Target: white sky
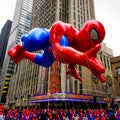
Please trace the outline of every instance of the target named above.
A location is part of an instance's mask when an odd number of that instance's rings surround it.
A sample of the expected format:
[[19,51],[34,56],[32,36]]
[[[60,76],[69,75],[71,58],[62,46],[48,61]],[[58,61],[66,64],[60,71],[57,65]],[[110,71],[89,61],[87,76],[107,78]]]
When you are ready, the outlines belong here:
[[16,3],[16,0],[0,0],[0,32],[2,28],[8,19],[11,20],[13,19],[14,12]]
[[[119,15],[120,9],[120,0],[94,0],[95,2],[96,18],[98,20],[105,26],[106,32],[106,36],[104,40],[105,44],[106,42],[107,47],[111,48],[113,50],[114,56],[116,56],[120,55],[120,39],[119,34],[120,36],[120,13]],[[0,32],[5,23],[8,19],[11,20],[13,19],[14,12],[15,8],[16,0],[1,0],[0,3]]]
[[120,32],[120,0],[94,0],[95,2],[96,18],[98,20],[102,22],[106,30],[106,35],[104,41],[106,43],[107,47],[111,48],[113,50],[114,56],[119,56],[120,54],[120,36],[119,38]]

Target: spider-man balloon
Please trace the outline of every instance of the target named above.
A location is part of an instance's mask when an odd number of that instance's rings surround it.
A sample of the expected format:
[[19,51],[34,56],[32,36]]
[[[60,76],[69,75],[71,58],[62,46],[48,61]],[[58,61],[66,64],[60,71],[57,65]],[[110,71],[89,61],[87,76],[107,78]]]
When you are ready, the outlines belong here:
[[[82,80],[77,71],[75,68],[76,64],[81,65],[87,67],[101,82],[105,82],[105,78],[102,74],[106,71],[101,61],[97,60],[96,56],[101,47],[100,43],[103,41],[105,34],[105,30],[103,25],[98,21],[94,20],[90,20],[85,23],[80,31],[76,30],[72,25],[59,21],[53,24],[50,29],[40,28],[36,28],[30,31],[30,33],[21,37],[22,45],[17,45],[9,50],[8,53],[12,60],[13,59],[15,63],[17,63],[24,58],[26,58],[41,66],[46,67],[50,67],[54,62],[56,60],[60,62],[68,64],[67,68],[66,73],[73,76],[81,81]],[[32,53],[32,51],[36,51],[34,50],[43,50],[43,53]]]

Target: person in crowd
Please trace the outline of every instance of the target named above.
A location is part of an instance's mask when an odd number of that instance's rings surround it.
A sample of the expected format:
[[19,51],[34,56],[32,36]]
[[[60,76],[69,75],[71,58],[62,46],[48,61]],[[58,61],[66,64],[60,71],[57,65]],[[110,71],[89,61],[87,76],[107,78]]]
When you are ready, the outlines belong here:
[[72,108],[72,109],[67,110],[65,109],[37,109],[39,110],[35,109],[24,109],[21,111],[20,111],[17,109],[11,109],[6,112],[6,114],[2,113],[0,113],[0,120],[120,120],[120,109],[116,111],[116,112],[113,117],[113,111],[111,109],[107,111],[103,109],[82,109],[76,110]]

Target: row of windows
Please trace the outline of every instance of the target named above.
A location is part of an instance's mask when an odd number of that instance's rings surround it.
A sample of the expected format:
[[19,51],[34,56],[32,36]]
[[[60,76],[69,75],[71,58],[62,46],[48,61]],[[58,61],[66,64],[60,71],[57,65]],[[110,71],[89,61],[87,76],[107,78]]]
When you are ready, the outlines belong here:
[[108,69],[109,70],[111,70],[110,59],[108,56],[102,55],[100,53],[100,58],[102,62],[103,60],[104,66],[104,67]]
[[[18,88],[21,89],[21,87],[25,88],[25,89],[29,89],[29,90],[27,90],[27,94],[29,91],[30,93],[34,93],[34,94],[36,93],[36,87],[37,87],[37,83],[36,83],[38,80],[35,80],[36,78],[34,76],[30,76],[33,75],[33,73],[31,74],[31,69],[27,69],[27,67],[29,66],[29,68],[30,68],[30,66],[32,66],[32,65],[28,64],[28,66],[25,67],[24,62],[22,62],[22,66],[20,67],[20,65],[19,65],[19,69],[18,69],[16,74],[18,74],[18,76],[19,78],[17,78],[18,84],[16,84],[16,85],[19,85],[19,87]],[[22,67],[24,67],[24,70],[23,71],[21,71]],[[18,93],[16,92],[16,94],[22,94],[22,93]],[[26,90],[23,89],[24,93]],[[26,69],[30,71],[26,71]],[[26,86],[29,86],[29,87],[26,87]],[[25,70],[26,72],[24,72]],[[14,88],[15,88],[15,85]],[[20,87],[20,86],[22,86]],[[29,65],[30,65],[30,66]],[[37,75],[38,76],[38,75]],[[32,81],[31,81],[32,80]]]
[[[81,1],[77,0],[79,1],[76,2],[78,3],[76,8],[75,6],[75,2],[76,3],[74,0],[73,3],[74,6],[73,7],[74,12],[73,10],[73,18],[76,23],[76,18],[78,18],[77,22],[80,23],[81,21],[81,25],[85,22],[87,21],[85,20],[94,19],[95,17],[94,12],[94,8],[92,8],[94,5],[92,1],[89,1],[89,2],[86,0],[86,3],[87,4],[84,3],[85,1],[83,0],[84,1],[80,0]],[[74,24],[76,28],[78,27]],[[77,9],[77,13],[76,11]],[[79,27],[78,28],[79,30]]]
[[[75,91],[75,93],[82,94],[82,84],[77,82],[79,81],[77,80],[75,80],[74,83],[75,87],[74,85]],[[79,83],[79,88],[78,86]]]
[[[16,40],[17,45],[20,41],[20,39],[21,35],[25,33],[26,32],[28,33],[30,25],[30,19],[32,8],[32,0],[23,0],[21,14],[20,19],[19,23],[20,21],[20,25],[18,27],[18,33],[16,37],[17,37]],[[10,96],[8,97],[12,98],[13,95],[14,97],[14,93],[10,91],[16,91],[16,90],[18,91],[17,87],[16,89],[17,85],[21,85],[22,85],[22,81],[23,82],[20,78],[21,78],[20,74],[19,74],[21,72],[23,71],[22,69],[18,69],[17,68],[16,66],[17,71],[18,70],[18,71],[19,73],[18,73],[16,72],[15,72],[13,76],[15,77],[11,79],[13,80],[9,81],[12,83],[10,83],[11,87],[8,87],[11,89],[9,90]],[[14,70],[14,69],[9,68],[8,71],[10,72]],[[18,86],[20,93],[18,94],[21,94],[21,86],[19,89],[19,86]],[[18,75],[20,77],[16,77],[16,75],[17,73]],[[21,68],[21,66],[18,67],[19,68]],[[21,82],[19,81],[21,80]]]
[[69,22],[69,8],[68,3],[69,5],[68,0],[64,1],[62,1],[64,0],[60,1],[59,6],[60,7],[59,10],[59,20],[63,21],[64,22]]
[[33,0],[23,0],[23,4],[22,7],[27,6],[32,9]]
[[22,12],[21,17],[23,18],[29,22],[30,22],[31,17],[30,16],[29,14],[23,14]]

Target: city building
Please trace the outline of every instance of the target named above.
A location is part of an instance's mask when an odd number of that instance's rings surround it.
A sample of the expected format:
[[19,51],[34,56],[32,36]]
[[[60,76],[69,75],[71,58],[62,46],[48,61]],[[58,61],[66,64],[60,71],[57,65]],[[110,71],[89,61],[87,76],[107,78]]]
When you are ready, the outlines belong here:
[[[64,22],[69,23],[79,30],[86,21],[91,19],[95,19],[94,2],[93,0],[90,1],[86,0],[85,1],[81,0],[70,0],[72,1],[66,0],[56,0],[56,2],[54,2],[54,0],[49,1],[49,0],[40,1],[34,0],[33,7],[33,12],[32,17],[31,28],[38,27],[50,28],[52,24],[56,21],[60,20]],[[48,90],[45,91],[50,92],[74,92],[81,93],[82,89],[82,87],[90,88],[91,85],[87,84],[86,79],[83,75],[82,76],[84,80],[83,79],[82,85],[80,81],[76,80],[72,77],[67,76],[65,72],[66,66],[65,64],[61,64],[56,62],[52,67],[57,69],[55,73],[54,69],[50,70],[49,68],[47,71],[48,72],[47,75],[49,77],[45,77],[49,79],[48,84]],[[38,91],[36,92],[43,94],[41,90],[43,89],[44,84],[42,81],[45,81],[41,79],[41,83],[43,83],[40,87],[42,88]],[[79,66],[76,67],[79,69],[79,72],[81,75],[85,68],[82,68]],[[57,74],[56,77],[53,75]],[[41,70],[45,71],[44,70],[45,68]],[[90,92],[88,91],[87,91],[88,93]],[[44,88],[46,88],[45,86]],[[59,71],[61,72],[58,72]],[[88,73],[89,75],[89,72]],[[76,88],[78,89],[75,89]],[[83,92],[84,94],[84,91]]]
[[[55,101],[59,99],[63,101],[67,100],[68,97],[71,96],[71,104],[70,102],[71,106],[73,102],[79,98],[79,102],[81,101],[88,104],[85,104],[89,106],[88,102],[95,102],[106,103],[107,101],[107,97],[110,95],[112,98],[114,95],[114,82],[113,82],[111,69],[110,58],[113,56],[111,48],[110,50],[103,42],[102,47],[102,48],[98,55],[98,59],[100,59],[103,63],[106,69],[106,71],[105,75],[108,80],[109,81],[109,77],[111,79],[110,82],[105,83],[107,84],[102,84],[88,69],[82,66],[77,66],[77,71],[78,69],[79,73],[83,79],[83,81],[81,82],[74,78],[70,76],[66,75],[66,65],[58,62],[55,62],[50,68],[46,68],[33,64],[33,63],[26,60],[21,61],[18,65],[14,70],[14,74],[11,76],[10,85],[7,98],[9,100],[9,104],[15,103],[16,106],[22,106],[26,107],[34,105],[34,103],[39,105],[40,102],[46,101],[48,104],[45,104],[51,106],[55,104],[49,104],[52,101],[55,100]],[[95,19],[95,17],[94,0],[56,0],[56,2],[53,0],[33,0],[32,16],[31,21],[31,26],[30,30],[36,27],[46,28],[50,28],[52,24],[56,21],[60,20],[64,22],[72,24],[75,28],[79,30],[85,22],[91,19]],[[76,103],[76,106],[78,107],[81,105]],[[36,52],[42,52],[40,51],[33,51]],[[29,100],[31,101],[29,105]],[[58,103],[57,105],[62,105]],[[40,104],[43,105],[44,108],[44,104]]]
[[8,39],[9,39],[9,35],[11,27],[12,21],[8,20],[7,20],[1,31],[0,38],[0,74],[1,72],[1,71],[4,59],[7,47]]
[[116,100],[119,104],[118,103],[119,106],[118,107],[120,108],[120,56],[116,56],[116,57],[111,58],[111,64],[112,68],[113,76],[115,87],[116,88],[115,91],[115,96]]
[[[0,76],[1,74],[2,68],[4,60],[7,47],[9,36],[9,34],[11,29],[12,21],[8,20],[7,20],[1,31],[0,38]],[[4,93],[8,87],[8,83],[7,81],[3,89],[3,94],[6,94]],[[4,81],[0,80],[0,92],[2,89],[2,85],[3,83],[2,82]]]
[[112,100],[112,98],[115,98],[116,96],[115,92],[116,94],[116,89],[113,75],[111,63],[111,58],[115,57],[113,56],[113,52],[111,48],[110,50],[109,46],[108,48],[105,43],[102,43],[102,47],[99,53],[98,57],[103,63],[106,70],[106,71],[104,75],[106,78],[106,83],[101,86],[101,88],[102,86],[101,91],[105,93],[107,98],[106,101],[108,105],[109,108],[110,106],[110,104]]
[[[32,8],[32,2],[34,1],[30,0],[17,0],[16,2],[16,6],[14,15],[12,24],[11,29],[9,36],[8,46],[7,47],[7,51],[15,45],[17,44],[21,44],[20,40],[21,36],[21,35],[26,34],[27,34],[29,30],[30,31],[31,14]],[[13,61],[10,59],[6,51],[6,54],[3,66],[1,73],[0,79],[2,82],[2,87],[0,92],[0,96],[1,96],[5,96],[3,97],[5,98],[3,101],[2,97],[0,99],[2,100],[0,101],[6,102],[10,102],[10,100],[14,100],[16,96],[15,97],[16,86],[16,82],[19,80],[15,79],[12,80],[13,84],[14,87],[12,87],[9,83],[12,81],[10,81],[12,76],[14,75],[17,70],[18,66],[19,65],[14,65]],[[8,82],[8,85],[7,90],[5,92],[6,94],[4,95],[4,87],[6,82]],[[11,90],[11,94],[9,94],[10,89]],[[7,95],[8,93],[8,96],[5,95]]]

